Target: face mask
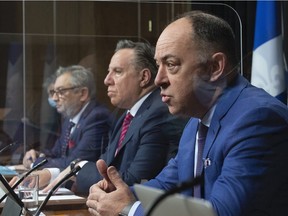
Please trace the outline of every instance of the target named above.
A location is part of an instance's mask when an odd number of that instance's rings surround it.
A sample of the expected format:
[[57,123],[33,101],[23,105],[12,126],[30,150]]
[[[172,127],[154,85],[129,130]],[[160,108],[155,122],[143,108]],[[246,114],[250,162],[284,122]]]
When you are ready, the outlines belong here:
[[52,98],[48,97],[48,102],[51,107],[56,108],[56,103]]

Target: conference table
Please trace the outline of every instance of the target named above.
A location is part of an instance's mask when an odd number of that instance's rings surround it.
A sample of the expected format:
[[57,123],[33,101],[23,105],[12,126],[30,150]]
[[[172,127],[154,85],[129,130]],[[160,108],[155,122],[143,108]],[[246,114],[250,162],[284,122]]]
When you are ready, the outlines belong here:
[[65,202],[62,205],[60,200],[58,203],[58,205],[50,205],[49,202],[48,203],[49,205],[46,206],[42,212],[47,216],[57,215],[66,216],[87,216],[91,214],[88,211],[88,209],[85,203],[82,202],[78,204],[73,204]]
[[43,213],[47,216],[59,215],[60,216],[87,216],[85,215],[89,216],[90,214],[87,209],[83,209],[81,210],[59,210],[51,211],[53,210],[49,211],[43,211]]
[[[46,204],[42,211],[46,216],[54,215],[69,216],[83,216],[90,215],[88,211],[88,209],[86,205],[86,198],[81,196],[75,195],[71,192],[71,191],[67,193],[67,189],[61,190],[61,187],[56,193],[56,194],[51,196],[49,200]],[[25,172],[25,169],[23,169],[23,165],[16,165],[15,167],[18,173]],[[39,193],[39,206],[45,198],[47,196],[44,194],[40,195]],[[12,175],[4,175],[7,181],[8,179],[8,181],[14,176]],[[4,200],[0,205],[0,212],[2,212],[2,208],[3,208],[5,204]]]
[[[86,205],[86,198],[74,195],[53,195],[46,205],[43,209],[42,212],[47,216],[53,215],[72,216],[83,216],[90,215],[88,211],[88,209]],[[0,213],[5,204],[4,200],[0,205]],[[39,199],[39,205],[40,205],[42,201],[41,200],[43,199]]]

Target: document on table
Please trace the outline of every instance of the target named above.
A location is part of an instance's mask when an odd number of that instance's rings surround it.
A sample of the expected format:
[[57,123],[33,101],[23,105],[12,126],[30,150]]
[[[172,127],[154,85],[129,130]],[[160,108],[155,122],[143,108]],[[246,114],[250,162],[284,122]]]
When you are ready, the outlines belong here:
[[[47,203],[47,206],[56,205],[71,205],[86,204],[86,198],[75,195],[52,195]],[[39,196],[39,203],[41,203],[45,200],[46,196]]]
[[7,165],[6,167],[12,170],[15,170],[17,172],[25,172],[29,170],[23,166],[25,165],[21,164],[16,164],[18,165]]
[[5,166],[0,166],[0,173],[3,175],[17,175],[18,173],[14,170],[9,167]]
[[[74,193],[68,189],[63,187],[61,187],[56,191],[55,191],[53,195],[74,195]],[[44,196],[48,195],[49,191],[45,193],[41,190],[39,192],[39,196]]]

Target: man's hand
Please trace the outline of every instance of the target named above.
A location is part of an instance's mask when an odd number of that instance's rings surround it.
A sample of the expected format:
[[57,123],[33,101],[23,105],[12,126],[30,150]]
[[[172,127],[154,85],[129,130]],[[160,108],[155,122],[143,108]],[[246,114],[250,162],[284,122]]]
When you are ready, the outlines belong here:
[[19,180],[19,176],[14,176],[9,182],[10,187],[14,187],[12,186]]
[[29,169],[31,168],[31,164],[36,161],[38,154],[39,156],[39,153],[33,149],[32,149],[28,151],[27,151],[23,159],[23,164],[25,168]]
[[106,162],[103,160],[101,159],[96,162],[96,166],[99,172],[104,179],[103,180],[98,182],[99,187],[106,192],[111,192],[115,190],[116,189],[114,185],[111,182],[107,173],[107,169],[108,169]]
[[39,187],[40,189],[48,185],[50,181],[51,177],[51,174],[49,170],[47,169],[42,169],[44,170],[36,171],[34,173],[35,175],[39,175]]
[[116,168],[112,166],[108,168],[103,160],[97,160],[97,167],[99,172],[104,178],[104,179],[95,184],[91,186],[89,195],[86,204],[88,207],[89,212],[93,215],[110,216],[114,215],[118,216],[119,213],[123,208],[131,203],[136,201],[135,198],[129,188],[121,178],[120,174],[117,172]]
[[[49,184],[51,178],[51,174],[48,169],[42,169],[44,170],[35,171],[30,174],[31,175],[39,175],[39,188],[43,188],[44,187],[48,184]],[[19,180],[19,176],[15,176],[9,181],[9,184],[12,188],[14,184]],[[24,183],[23,181],[20,185]],[[29,177],[28,175],[27,180]]]

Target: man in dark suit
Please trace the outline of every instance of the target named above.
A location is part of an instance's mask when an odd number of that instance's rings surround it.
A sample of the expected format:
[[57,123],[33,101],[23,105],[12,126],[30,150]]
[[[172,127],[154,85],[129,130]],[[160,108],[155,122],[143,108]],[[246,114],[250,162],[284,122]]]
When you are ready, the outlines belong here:
[[[154,79],[156,75],[157,69],[154,58],[154,48],[146,43],[127,41],[129,40],[123,40],[118,42],[115,52],[110,62],[107,75],[104,82],[108,87],[108,95],[113,105],[126,110],[117,123],[110,137],[110,141],[106,151],[101,157],[109,164],[117,167],[121,174],[125,182],[129,185],[153,178],[166,164],[171,152],[175,154],[182,131],[186,121],[184,118],[176,118],[170,114],[166,105],[161,101],[160,90],[154,85]],[[88,162],[83,165],[81,161],[79,166],[83,166],[77,175],[76,184],[78,193],[88,194],[91,185],[102,179],[102,177],[96,168],[95,162]],[[123,121],[127,113],[130,113],[133,117],[120,148],[118,148]],[[69,166],[53,183],[48,186],[48,189],[66,173],[70,170]]]
[[[256,88],[240,75],[235,52],[235,39],[233,31],[227,22],[215,16],[199,11],[191,11],[179,17],[165,28],[158,39],[156,47],[155,58],[159,66],[158,73],[155,82],[161,89],[162,101],[167,104],[172,114],[184,114],[192,117],[185,128],[182,135],[177,156],[169,161],[167,165],[156,178],[145,183],[146,185],[168,191],[177,188],[181,182],[193,181],[197,176],[202,180],[200,184],[188,190],[183,191],[184,194],[204,199],[210,202],[218,216],[288,215],[287,199],[288,195],[288,174],[287,169],[288,147],[288,111],[287,106],[261,89]],[[128,186],[122,180],[115,167],[106,167],[104,160],[98,160],[97,165],[105,179],[91,187],[87,203],[91,215],[144,215],[139,204]]]
[[[54,90],[51,91],[53,98],[57,105],[56,106],[57,110],[65,119],[62,126],[61,135],[51,150],[47,150],[43,152],[39,152],[33,149],[29,150],[25,155],[23,159],[23,164],[28,168],[38,163],[46,157],[49,161],[42,167],[56,167],[63,170],[76,158],[80,158],[84,160],[89,160],[93,161],[97,160],[107,145],[108,141],[108,135],[111,125],[110,113],[107,108],[95,101],[95,85],[93,75],[89,70],[79,65],[74,66],[66,67],[60,67],[56,73],[57,77],[54,86]],[[67,130],[68,126],[72,121],[72,127],[69,132]]]

